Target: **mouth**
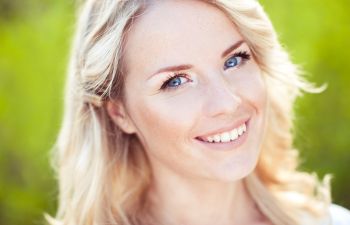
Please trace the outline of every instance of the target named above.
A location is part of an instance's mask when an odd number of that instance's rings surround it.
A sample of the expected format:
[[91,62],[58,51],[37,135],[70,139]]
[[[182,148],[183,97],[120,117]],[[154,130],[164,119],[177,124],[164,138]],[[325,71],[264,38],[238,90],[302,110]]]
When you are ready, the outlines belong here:
[[245,140],[248,134],[249,130],[250,119],[247,119],[237,123],[232,128],[224,129],[222,130],[224,131],[219,130],[219,132],[211,133],[209,135],[199,136],[195,138],[198,141],[207,146],[218,148],[232,148],[237,147],[242,144]]

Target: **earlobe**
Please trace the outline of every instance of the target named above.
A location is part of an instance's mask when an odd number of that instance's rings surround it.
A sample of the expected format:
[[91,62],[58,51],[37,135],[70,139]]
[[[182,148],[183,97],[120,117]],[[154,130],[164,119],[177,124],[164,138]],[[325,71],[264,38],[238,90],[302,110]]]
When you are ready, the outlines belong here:
[[124,105],[119,101],[108,101],[106,106],[108,114],[114,123],[124,132],[130,134],[135,133],[135,128],[133,124],[128,115]]

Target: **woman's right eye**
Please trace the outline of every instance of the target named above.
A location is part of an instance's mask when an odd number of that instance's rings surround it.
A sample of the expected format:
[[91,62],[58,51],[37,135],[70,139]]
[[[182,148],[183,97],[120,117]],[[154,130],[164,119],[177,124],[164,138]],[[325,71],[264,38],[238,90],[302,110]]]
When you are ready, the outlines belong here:
[[176,75],[171,75],[162,85],[160,89],[163,90],[176,89],[182,85],[187,82],[192,82],[187,76],[186,74],[174,74]]

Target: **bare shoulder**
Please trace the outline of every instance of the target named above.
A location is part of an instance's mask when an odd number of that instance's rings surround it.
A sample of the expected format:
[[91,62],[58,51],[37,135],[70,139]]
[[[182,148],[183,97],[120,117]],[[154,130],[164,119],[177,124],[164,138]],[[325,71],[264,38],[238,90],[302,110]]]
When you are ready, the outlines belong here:
[[350,211],[347,209],[343,207],[338,205],[332,204],[330,207],[330,212],[332,223],[332,225],[349,225],[350,223]]
[[[320,219],[314,220],[316,219],[311,217],[307,214],[303,213],[303,223],[301,224],[307,224],[307,225],[311,224],[330,225],[328,224],[335,225],[350,225],[350,210],[347,209],[341,206],[335,204],[331,204],[329,208],[329,214],[330,215],[325,218],[318,220]],[[259,222],[258,220],[256,224],[253,225],[273,225],[271,222],[265,219],[266,220],[260,220]]]

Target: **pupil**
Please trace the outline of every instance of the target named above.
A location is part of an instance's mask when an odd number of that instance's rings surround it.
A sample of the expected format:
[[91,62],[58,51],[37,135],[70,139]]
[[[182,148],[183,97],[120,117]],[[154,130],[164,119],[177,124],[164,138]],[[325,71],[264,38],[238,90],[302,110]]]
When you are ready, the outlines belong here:
[[232,58],[228,60],[226,65],[227,67],[234,66],[237,64],[237,59],[236,58]]
[[179,77],[175,78],[174,79],[170,81],[170,86],[178,86],[181,82],[181,81]]

